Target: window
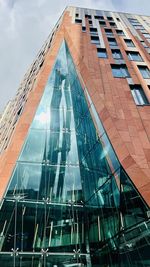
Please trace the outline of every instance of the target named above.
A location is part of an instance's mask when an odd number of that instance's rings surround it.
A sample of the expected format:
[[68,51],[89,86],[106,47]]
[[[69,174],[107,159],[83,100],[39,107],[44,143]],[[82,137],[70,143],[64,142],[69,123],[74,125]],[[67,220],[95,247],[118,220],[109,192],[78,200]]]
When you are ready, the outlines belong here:
[[127,65],[121,65],[123,64],[117,65],[113,64],[111,65],[112,71],[112,73],[114,77],[119,78],[125,78],[130,77],[130,75],[126,66]]
[[92,25],[92,20],[89,20],[89,24]]
[[91,36],[91,43],[96,44],[100,44],[99,37],[97,36]]
[[113,49],[112,52],[113,58],[116,59],[122,59],[123,58],[121,53],[119,49]]
[[135,47],[134,42],[133,44],[132,40],[128,39],[124,39],[125,42],[128,47]]
[[85,18],[87,18],[91,19],[91,15],[85,14]]
[[117,21],[121,21],[119,20],[121,19],[117,18],[116,17]]
[[146,33],[143,33],[143,36],[146,38],[150,38],[150,34]]
[[103,20],[105,18],[103,16],[99,16],[95,15],[95,17],[94,15],[95,19]]
[[142,25],[138,25],[133,27],[136,29],[141,30],[145,30],[143,26]]
[[141,56],[138,52],[132,51],[128,51],[130,52],[126,52],[128,56],[129,60],[134,61],[143,61],[142,57]]
[[142,25],[138,22],[131,22],[132,26],[135,26],[133,27],[137,26],[141,26]]
[[140,41],[144,48],[148,48],[149,47],[144,41]]
[[76,13],[76,17],[79,17],[79,15],[80,14]]
[[117,42],[116,42],[115,38],[109,38],[108,36],[108,41],[110,46],[117,46]]
[[134,18],[129,18],[127,19],[131,22],[138,22],[138,20]]
[[149,103],[143,90],[141,86],[139,85],[130,85],[131,92],[133,97],[136,104],[137,105],[145,105],[149,104]]
[[97,48],[97,53],[99,58],[107,58],[107,54],[106,49],[102,48]]
[[145,30],[141,29],[140,32],[142,33],[146,33],[148,32],[144,29]]
[[92,28],[91,26],[90,31],[91,32],[97,32],[97,28]]
[[105,32],[107,36],[113,35],[113,33],[111,29],[105,29]]
[[94,35],[97,35],[97,28],[90,28],[90,32]]
[[109,21],[113,21],[113,18],[111,17],[107,17],[107,18]]
[[116,29],[116,33],[119,35],[124,35],[124,32],[122,30]]
[[112,27],[116,27],[116,26],[115,22],[109,22],[110,26]]
[[82,26],[82,32],[86,32],[86,27],[84,26]]
[[105,21],[99,21],[99,24],[102,26],[106,26],[106,25]]
[[81,24],[82,22],[82,20],[80,19],[75,19],[75,23]]
[[146,79],[150,78],[150,72],[148,68],[146,67],[148,66],[138,66],[140,72],[143,78]]

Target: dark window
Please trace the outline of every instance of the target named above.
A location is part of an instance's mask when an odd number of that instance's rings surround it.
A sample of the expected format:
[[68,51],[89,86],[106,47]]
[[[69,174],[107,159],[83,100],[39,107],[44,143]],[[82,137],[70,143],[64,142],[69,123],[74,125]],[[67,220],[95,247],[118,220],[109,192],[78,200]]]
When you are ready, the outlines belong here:
[[124,32],[122,30],[116,29],[116,33],[119,35],[124,35]]
[[128,47],[135,47],[134,42],[133,44],[132,40],[128,39],[124,39],[125,42]]
[[103,16],[99,16],[95,15],[95,17],[94,15],[95,19],[103,20],[105,18]]
[[92,20],[89,20],[89,24],[92,25]]
[[90,28],[90,32],[97,32],[97,28]]
[[110,46],[117,46],[117,42],[116,42],[115,38],[109,38],[108,36],[108,41]]
[[106,49],[102,48],[97,48],[97,53],[99,58],[107,58],[107,54]]
[[85,18],[87,18],[91,19],[91,15],[85,14]]
[[40,63],[39,68],[41,68],[44,62],[44,60]]
[[75,19],[75,23],[81,24],[82,22],[82,20],[80,19]]
[[113,35],[113,33],[111,29],[105,29],[105,32],[107,36]]
[[79,14],[76,13],[76,17],[79,17]]
[[137,105],[145,105],[149,104],[148,100],[144,92],[142,87],[139,85],[130,85],[131,92],[133,97],[136,104]]
[[143,61],[142,57],[141,56],[138,52],[134,51],[128,51],[125,53],[127,53],[129,60],[134,61]]
[[119,49],[113,49],[112,52],[113,58],[116,59],[122,59],[123,58],[121,53]]
[[107,18],[109,21],[113,21],[113,18],[111,17],[107,17]]
[[115,22],[109,22],[110,26],[112,27],[116,27],[116,26]]
[[82,26],[82,32],[86,32],[86,27],[84,26]]
[[99,21],[99,23],[101,26],[105,26],[106,25],[105,21]]
[[99,37],[97,36],[91,36],[91,43],[96,44],[100,44]]
[[97,28],[90,28],[90,33],[94,35],[97,35]]
[[112,66],[111,64],[112,72],[113,76],[117,78],[125,78],[130,77],[130,75],[126,66],[127,65],[121,65],[123,64],[117,65],[113,64]]
[[117,21],[121,21],[119,20],[121,19],[117,18],[116,17]]
[[138,66],[140,72],[143,78],[148,79],[150,78],[150,72],[148,68],[146,67],[148,66]]

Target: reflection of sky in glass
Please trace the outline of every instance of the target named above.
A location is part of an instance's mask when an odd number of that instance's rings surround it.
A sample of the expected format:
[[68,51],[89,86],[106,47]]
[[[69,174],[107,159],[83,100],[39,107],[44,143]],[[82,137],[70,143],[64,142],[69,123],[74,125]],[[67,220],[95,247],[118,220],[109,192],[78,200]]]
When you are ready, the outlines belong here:
[[19,159],[21,161],[38,162],[42,162],[44,157],[45,148],[46,134],[44,130],[36,130],[30,129],[30,131],[26,140],[26,142],[23,149]]
[[39,189],[41,179],[42,171],[42,165],[34,164],[32,164],[18,163],[15,170],[12,181],[10,185],[9,190],[13,190],[15,187],[15,190],[19,190],[17,189],[24,190],[31,189],[35,191],[38,191]]
[[50,124],[50,110],[48,110],[48,109],[41,106],[40,106],[37,111],[33,121],[32,124],[31,128],[42,129],[46,129],[48,124],[49,126]]

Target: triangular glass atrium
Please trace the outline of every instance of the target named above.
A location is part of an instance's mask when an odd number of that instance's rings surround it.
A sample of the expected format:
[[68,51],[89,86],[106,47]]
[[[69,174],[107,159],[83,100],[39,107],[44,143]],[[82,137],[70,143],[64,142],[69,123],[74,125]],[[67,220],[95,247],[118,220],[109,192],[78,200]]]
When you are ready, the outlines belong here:
[[15,167],[1,207],[0,216],[0,267],[51,267],[64,266],[68,267],[87,266],[114,267],[125,266],[150,266],[148,259],[148,247],[150,240],[148,240],[148,214],[146,205],[134,187],[118,160],[97,114],[86,88],[82,87],[70,53],[65,41],[63,41],[54,66],[47,83],[41,100],[30,128],[24,145]]

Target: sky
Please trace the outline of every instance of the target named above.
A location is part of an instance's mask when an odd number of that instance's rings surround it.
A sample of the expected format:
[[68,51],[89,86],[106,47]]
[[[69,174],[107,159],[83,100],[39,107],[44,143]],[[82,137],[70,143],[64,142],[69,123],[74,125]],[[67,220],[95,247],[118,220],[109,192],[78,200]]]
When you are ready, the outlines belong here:
[[67,5],[107,10],[127,12],[150,15],[150,0],[69,0],[0,0],[0,113],[1,113],[8,101],[14,97],[21,81],[28,68],[33,61],[37,54],[53,27]]

